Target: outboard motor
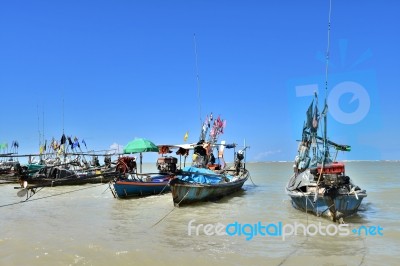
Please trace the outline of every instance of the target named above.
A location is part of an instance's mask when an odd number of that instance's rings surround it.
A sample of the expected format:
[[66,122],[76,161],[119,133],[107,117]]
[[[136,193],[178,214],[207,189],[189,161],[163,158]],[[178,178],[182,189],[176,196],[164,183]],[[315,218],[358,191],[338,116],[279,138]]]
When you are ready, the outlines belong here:
[[241,166],[241,162],[244,158],[244,152],[243,150],[239,150],[236,154],[235,163],[234,162],[236,173],[236,175],[239,175]]
[[157,159],[157,161],[156,166],[160,173],[172,172],[172,173],[176,172],[177,166],[177,158],[173,157],[161,157]]
[[99,161],[98,156],[93,156],[90,164],[95,167],[99,167],[100,165]]
[[111,166],[111,161],[112,163],[111,158],[111,156],[107,155],[106,157],[105,155],[104,162],[105,166],[108,168],[112,167]]

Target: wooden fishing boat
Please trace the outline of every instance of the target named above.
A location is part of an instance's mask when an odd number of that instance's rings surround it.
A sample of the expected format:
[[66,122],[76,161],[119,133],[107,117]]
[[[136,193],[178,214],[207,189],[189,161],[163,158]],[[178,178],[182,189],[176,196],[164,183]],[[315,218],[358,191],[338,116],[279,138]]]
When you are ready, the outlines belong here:
[[[174,205],[179,205],[202,201],[216,200],[240,190],[250,175],[243,161],[247,147],[234,153],[234,166],[231,168],[227,168],[224,159],[224,148],[235,148],[237,144],[225,144],[225,140],[217,143],[218,136],[223,133],[226,122],[218,117],[214,122],[212,114],[206,118],[202,128],[199,141],[193,149],[193,159],[192,166],[183,168],[182,171],[176,173],[174,178],[170,182]],[[217,149],[218,159],[213,155],[213,149]],[[206,142],[206,138],[209,128],[210,131]]]
[[68,169],[62,166],[53,166],[49,167],[47,166],[41,168],[38,172],[31,176],[27,175],[20,176],[19,180],[21,185],[25,182],[30,186],[35,187],[71,186],[74,185],[79,185],[91,183],[91,184],[98,183],[106,183],[111,181],[119,174],[115,172],[115,168],[108,168],[86,169],[87,170],[79,169]]
[[[297,155],[294,164],[294,174],[290,179],[286,187],[286,192],[291,199],[293,207],[300,210],[313,213],[318,216],[329,216],[334,221],[343,221],[343,218],[354,214],[357,212],[362,201],[367,196],[366,191],[355,185],[345,171],[345,163],[335,161],[339,151],[350,151],[351,147],[347,145],[341,145],[327,139],[326,122],[327,124],[327,107],[326,100],[324,110],[322,113],[324,125],[324,137],[317,136],[320,115],[316,104],[313,111],[313,101],[307,111],[307,121],[303,129],[302,139],[299,146]],[[336,150],[336,154],[332,157],[330,149],[333,148]],[[318,102],[318,98],[316,93],[314,101]]]
[[241,189],[243,185],[249,177],[249,171],[243,168],[236,175],[236,170],[232,169],[227,170],[223,170],[217,173],[215,171],[202,168],[191,167],[187,168],[184,168],[182,173],[176,175],[175,178],[171,179],[170,183],[174,205],[180,205],[202,201],[209,201],[218,200],[225,196],[229,195]]
[[[327,124],[328,106],[327,102],[328,88],[329,37],[330,31],[330,18],[331,10],[329,10],[328,29],[328,47],[326,55],[325,99],[322,113],[320,114],[318,110],[318,96],[316,92],[313,100],[307,110],[306,117],[302,132],[302,138],[298,148],[298,153],[295,158],[294,167],[294,174],[290,179],[286,187],[286,191],[291,199],[292,205],[296,208],[307,212],[311,212],[319,216],[329,216],[333,221],[343,222],[343,218],[354,214],[357,212],[362,201],[367,195],[366,191],[355,185],[345,171],[345,163],[337,162],[336,158],[339,151],[350,151],[351,147],[347,145],[340,145],[328,139]],[[322,137],[317,135],[320,124],[323,124]],[[335,149],[336,153],[333,157],[330,149]]]
[[118,158],[116,170],[120,175],[110,183],[110,189],[115,198],[121,198],[139,197],[153,195],[170,192],[169,181],[176,171],[177,159],[171,156],[158,158],[157,163],[158,173],[141,173],[142,167],[141,168],[142,154],[144,152],[154,152],[163,153],[164,147],[159,147],[150,141],[145,139],[135,139],[126,145],[124,149],[124,154],[140,153],[140,173],[137,172],[136,157],[125,156]]
[[112,184],[111,190],[115,198],[143,197],[141,196],[155,195],[163,193],[170,192],[169,181],[172,176],[168,174],[152,173],[148,173],[144,174],[135,174],[129,175],[129,177],[125,179],[121,179],[115,180]]
[[325,216],[329,217],[334,221],[342,221],[344,218],[355,214],[358,210],[362,201],[367,195],[366,191],[353,184],[349,177],[345,173],[344,163],[332,162],[323,167],[320,165],[314,168],[309,168],[298,174],[293,176],[289,181],[286,187],[286,192],[290,197],[294,208],[307,212],[310,212],[318,216]]

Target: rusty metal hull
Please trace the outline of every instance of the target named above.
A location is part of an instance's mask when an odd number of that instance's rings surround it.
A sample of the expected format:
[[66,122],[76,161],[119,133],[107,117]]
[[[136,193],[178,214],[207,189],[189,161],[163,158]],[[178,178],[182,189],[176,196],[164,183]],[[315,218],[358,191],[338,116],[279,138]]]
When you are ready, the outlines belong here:
[[[291,198],[293,207],[306,212],[310,212],[318,216],[322,216],[342,218],[350,216],[357,212],[362,201],[368,195],[363,191],[359,191],[357,195],[351,194],[345,194],[337,195],[334,199],[321,195],[318,196],[315,202],[315,193],[311,193],[291,192],[288,193]],[[333,214],[331,210],[336,210],[337,213]],[[334,201],[334,208],[331,207]]]
[[177,205],[189,204],[194,202],[216,200],[240,190],[248,178],[249,174],[247,170],[243,170],[245,171],[236,180],[229,182],[223,182],[216,184],[207,184],[193,183],[185,182],[176,178],[170,181],[170,185],[174,204]]

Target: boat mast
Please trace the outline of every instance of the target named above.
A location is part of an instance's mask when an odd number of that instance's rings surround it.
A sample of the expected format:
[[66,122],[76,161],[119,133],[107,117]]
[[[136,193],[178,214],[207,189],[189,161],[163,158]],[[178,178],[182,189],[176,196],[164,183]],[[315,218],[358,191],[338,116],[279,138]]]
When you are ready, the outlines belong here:
[[201,106],[200,84],[198,68],[198,64],[197,49],[196,38],[194,33],[193,39],[194,37],[194,42],[195,56],[196,72],[197,86],[198,96],[199,112],[200,126],[201,128],[203,124],[202,123]]
[[328,109],[327,100],[328,80],[328,70],[329,60],[330,38],[330,34],[331,14],[331,0],[329,2],[328,28],[327,40],[326,61],[326,69],[325,90],[325,97],[323,113],[324,115],[324,132],[323,136],[324,140],[323,139],[324,151],[324,158],[323,162],[326,163],[329,155],[329,148],[327,144],[327,107]]

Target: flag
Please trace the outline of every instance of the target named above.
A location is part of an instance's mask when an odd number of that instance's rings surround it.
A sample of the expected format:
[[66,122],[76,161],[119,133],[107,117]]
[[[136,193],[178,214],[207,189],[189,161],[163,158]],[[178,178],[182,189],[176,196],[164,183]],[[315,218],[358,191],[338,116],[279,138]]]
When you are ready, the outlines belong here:
[[83,141],[81,141],[83,145],[84,143],[86,150],[87,148],[86,143],[84,139],[81,140]]
[[73,144],[71,137],[66,138],[68,139],[68,143],[72,148]]
[[312,101],[306,113],[307,119],[307,128],[312,128],[312,121],[313,105],[313,101]]
[[186,142],[188,138],[188,131],[187,131],[184,136],[184,142]]
[[76,141],[72,144],[72,149],[76,148],[77,147],[81,148],[80,147],[80,145],[78,140],[74,140]]
[[44,148],[44,146],[40,146],[39,151],[40,154],[43,154]]
[[322,115],[325,116],[326,116],[328,111],[328,106],[325,102],[324,110],[323,108]]
[[315,131],[317,131],[318,125],[319,114],[317,104],[315,107],[312,123],[312,129]]
[[60,143],[61,145],[66,143],[66,137],[64,133],[61,138]]
[[58,156],[59,155],[64,151],[64,144],[61,144],[59,147],[58,151],[57,152]]

